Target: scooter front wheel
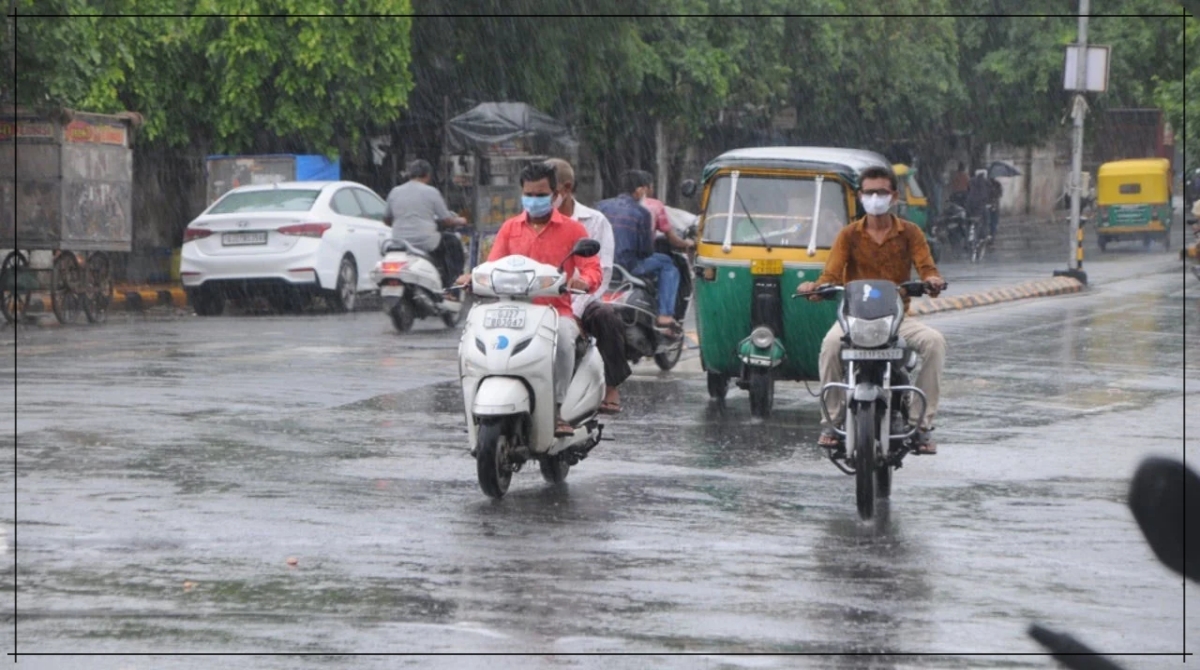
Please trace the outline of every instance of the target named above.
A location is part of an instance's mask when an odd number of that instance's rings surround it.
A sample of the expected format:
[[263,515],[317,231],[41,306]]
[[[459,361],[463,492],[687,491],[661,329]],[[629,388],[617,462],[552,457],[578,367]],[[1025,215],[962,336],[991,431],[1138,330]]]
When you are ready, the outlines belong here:
[[512,476],[512,467],[508,460],[510,447],[512,443],[511,437],[507,431],[508,422],[502,418],[489,418],[481,422],[478,429],[476,451],[478,481],[483,492],[490,497],[499,499],[507,492]]

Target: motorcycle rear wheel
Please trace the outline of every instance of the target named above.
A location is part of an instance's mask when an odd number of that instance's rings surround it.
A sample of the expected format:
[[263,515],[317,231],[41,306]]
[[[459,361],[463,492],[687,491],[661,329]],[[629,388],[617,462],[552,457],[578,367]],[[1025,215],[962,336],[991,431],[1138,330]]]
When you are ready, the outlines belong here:
[[507,491],[511,482],[512,470],[508,460],[509,450],[512,443],[511,436],[506,433],[509,423],[502,418],[489,418],[480,423],[477,433],[476,447],[477,475],[481,490],[488,496],[497,499],[501,498]]
[[870,520],[874,514],[876,494],[876,450],[875,405],[865,403],[850,409],[851,419],[854,423],[854,461],[856,485],[856,498],[857,508],[861,519]]
[[654,359],[657,366],[663,371],[669,371],[677,364],[680,359],[682,353],[684,342],[682,334],[677,341],[673,343],[667,351],[655,354]]

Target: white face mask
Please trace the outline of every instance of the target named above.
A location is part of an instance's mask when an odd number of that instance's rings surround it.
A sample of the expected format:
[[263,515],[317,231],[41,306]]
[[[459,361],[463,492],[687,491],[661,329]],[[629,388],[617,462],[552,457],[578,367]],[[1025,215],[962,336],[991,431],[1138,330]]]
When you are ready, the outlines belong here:
[[552,206],[555,209],[559,209],[562,205],[564,201],[564,197],[560,194],[553,199]]
[[869,215],[880,216],[886,214],[890,208],[891,202],[891,197],[887,195],[869,194],[862,197],[864,209]]

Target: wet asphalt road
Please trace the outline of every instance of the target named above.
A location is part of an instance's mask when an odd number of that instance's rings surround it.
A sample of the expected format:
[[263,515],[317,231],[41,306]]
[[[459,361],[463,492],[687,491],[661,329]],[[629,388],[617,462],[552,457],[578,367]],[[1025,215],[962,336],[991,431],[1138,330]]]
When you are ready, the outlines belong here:
[[[802,384],[780,384],[771,420],[753,420],[745,393],[733,390],[724,413],[709,403],[694,351],[671,374],[643,364],[624,388],[625,412],[607,423],[607,440],[573,470],[564,489],[545,486],[535,468],[518,474],[502,502],[481,494],[467,450],[455,359],[457,335],[428,323],[401,338],[377,312],[342,316],[116,317],[106,327],[10,328],[0,341],[18,356],[19,651],[24,652],[303,652],[327,655],[301,658],[21,657],[34,668],[385,667],[1054,667],[1047,657],[954,655],[1041,652],[1024,631],[1035,619],[1109,652],[1179,652],[1184,638],[1182,581],[1156,561],[1123,502],[1128,480],[1141,457],[1182,452],[1185,376],[1193,394],[1197,373],[1182,370],[1185,315],[1193,342],[1199,287],[1172,252],[1130,252],[1093,264],[1090,292],[925,317],[950,341],[936,457],[910,458],[898,473],[888,514],[869,525],[856,520],[852,479],[839,473],[816,449],[818,408]],[[1046,277],[1052,262],[944,268],[954,285]],[[352,653],[531,652],[535,658],[346,657]],[[700,657],[548,657],[569,652],[698,652]],[[745,652],[891,652],[892,656],[737,657]],[[6,562],[12,558],[14,516],[10,505],[0,518]],[[12,460],[4,464],[0,500],[13,500]],[[1125,658],[1127,668],[1161,667],[1178,659]],[[0,377],[11,390],[13,358],[0,361]],[[12,564],[2,576],[12,592]]]

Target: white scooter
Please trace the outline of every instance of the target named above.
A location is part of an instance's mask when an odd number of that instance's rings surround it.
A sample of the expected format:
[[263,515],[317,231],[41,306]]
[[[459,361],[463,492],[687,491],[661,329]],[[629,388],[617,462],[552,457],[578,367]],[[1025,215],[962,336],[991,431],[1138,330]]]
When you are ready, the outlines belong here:
[[[532,298],[556,296],[568,292],[562,268],[537,262],[524,256],[515,255],[479,265],[472,273],[472,292],[477,298],[493,297],[499,300],[474,306],[468,314],[459,349],[460,371],[468,431],[481,489],[489,497],[501,498],[508,489],[512,476],[526,461],[536,459],[546,482],[562,483],[571,466],[582,460],[601,439],[602,426],[596,418],[605,390],[603,362],[591,339],[580,339],[576,347],[575,372],[561,407],[561,417],[575,428],[573,436],[555,437],[554,363],[559,314],[553,307],[533,304]],[[576,243],[571,255],[589,257],[599,253],[599,243],[586,238]]]
[[446,299],[439,271],[428,254],[412,246],[403,240],[387,239],[380,243],[381,259],[370,271],[370,279],[379,289],[384,313],[388,315],[397,331],[403,333],[411,329],[416,318],[440,317],[449,329],[458,326],[469,307],[465,296],[463,302]]

